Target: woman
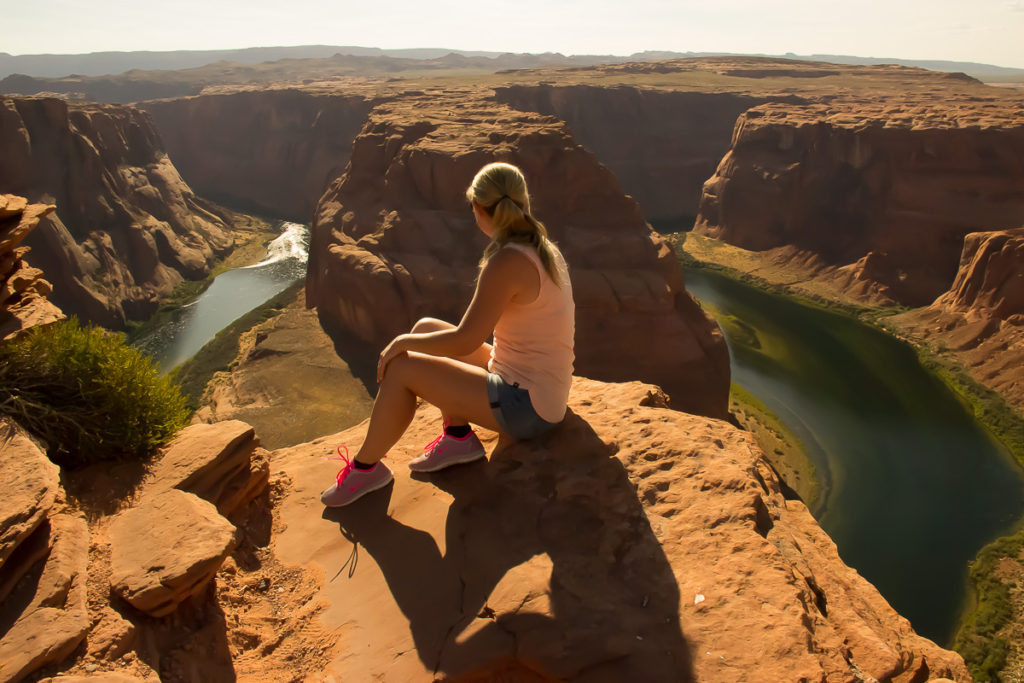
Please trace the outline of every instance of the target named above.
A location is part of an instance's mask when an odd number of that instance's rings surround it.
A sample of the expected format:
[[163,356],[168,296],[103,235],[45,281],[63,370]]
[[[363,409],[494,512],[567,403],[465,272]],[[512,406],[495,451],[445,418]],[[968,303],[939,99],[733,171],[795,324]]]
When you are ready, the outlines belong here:
[[[554,428],[564,417],[573,367],[574,305],[567,267],[559,250],[547,237],[546,228],[532,216],[525,179],[519,169],[507,163],[491,163],[479,171],[467,193],[477,225],[491,240],[483,254],[474,296],[458,327],[436,319],[421,319],[409,334],[398,335],[381,353],[377,371],[379,386],[366,438],[356,455],[337,475],[335,484],[322,493],[321,502],[330,507],[344,506],[392,481],[392,472],[380,461],[399,439],[413,419],[418,396],[438,407],[444,416],[443,432],[409,466],[413,471],[430,472],[485,456],[484,448],[470,426],[469,422],[522,439],[534,438]],[[485,342],[493,333],[494,345]]]

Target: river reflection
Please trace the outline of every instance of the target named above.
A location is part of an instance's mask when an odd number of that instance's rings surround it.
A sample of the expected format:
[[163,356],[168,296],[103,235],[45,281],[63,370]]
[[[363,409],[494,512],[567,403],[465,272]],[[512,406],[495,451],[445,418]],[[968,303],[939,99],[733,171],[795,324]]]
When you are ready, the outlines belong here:
[[169,323],[150,335],[138,341],[137,345],[156,359],[163,371],[167,372],[194,355],[221,330],[243,315],[305,276],[309,234],[307,226],[285,222],[282,227],[282,234],[269,245],[267,258],[255,265],[228,271],[218,276],[206,291],[192,303],[180,309]]
[[950,645],[966,593],[967,567],[983,545],[1010,531],[1024,512],[1024,478],[1009,456],[978,425],[948,389],[920,366],[912,349],[885,334],[849,318],[793,303],[707,270],[686,269],[686,287],[693,295],[749,327],[743,337],[728,338],[733,380],[759,398],[802,438],[821,481],[821,497],[813,513],[836,543],[843,560],[873,583],[898,612],[910,619],[915,630],[941,644]]

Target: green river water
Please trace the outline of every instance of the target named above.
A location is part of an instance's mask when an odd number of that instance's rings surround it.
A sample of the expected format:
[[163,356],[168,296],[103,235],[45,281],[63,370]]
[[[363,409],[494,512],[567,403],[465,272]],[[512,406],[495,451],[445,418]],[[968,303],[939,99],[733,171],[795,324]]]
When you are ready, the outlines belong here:
[[687,290],[734,321],[726,331],[731,356],[733,381],[755,395],[801,438],[815,467],[822,491],[811,512],[836,543],[842,559],[874,584],[895,609],[908,618],[918,632],[945,646],[950,644],[967,596],[967,566],[983,545],[1011,531],[1024,514],[1024,476],[1003,448],[983,430],[947,387],[921,367],[912,348],[851,318],[796,303],[706,269],[688,268],[685,272]]

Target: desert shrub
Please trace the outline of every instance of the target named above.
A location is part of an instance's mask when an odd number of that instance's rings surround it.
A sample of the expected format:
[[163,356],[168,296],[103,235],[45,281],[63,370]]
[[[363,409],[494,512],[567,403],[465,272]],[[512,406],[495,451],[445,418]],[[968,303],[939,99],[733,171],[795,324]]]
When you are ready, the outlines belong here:
[[1008,641],[998,634],[1013,619],[1013,607],[1008,587],[997,578],[996,571],[1001,558],[1017,558],[1024,547],[1024,528],[1012,535],[1000,538],[983,548],[971,566],[970,577],[975,595],[975,608],[966,616],[954,643],[954,649],[962,655],[977,683],[986,683],[1000,680],[999,673],[1005,665],[1009,649]]
[[82,326],[73,318],[56,324],[35,329],[16,339],[0,345],[0,413],[11,417],[48,445],[50,458],[61,465],[74,466],[105,458],[141,458],[166,441],[187,422],[189,413],[179,389],[170,379],[161,376],[154,362],[138,350],[125,344],[123,335],[110,333],[96,326]]

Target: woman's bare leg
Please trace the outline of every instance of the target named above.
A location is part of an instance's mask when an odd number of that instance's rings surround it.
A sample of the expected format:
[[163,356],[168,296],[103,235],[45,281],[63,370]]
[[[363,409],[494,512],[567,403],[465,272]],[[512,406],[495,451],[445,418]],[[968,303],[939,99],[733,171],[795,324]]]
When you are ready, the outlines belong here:
[[[470,354],[463,356],[454,356],[453,359],[458,361],[486,369],[490,359],[492,348],[491,344],[485,343]],[[414,333],[423,333],[449,329],[453,329],[455,325],[439,319],[429,317],[420,319],[410,331]],[[463,418],[448,414],[442,407],[442,416],[446,423],[455,426],[461,426],[469,423]]]
[[367,435],[355,458],[361,463],[370,464],[379,461],[398,440],[408,427],[415,413],[417,396],[436,406],[457,425],[471,422],[496,431],[500,429],[491,410],[486,383],[486,371],[481,367],[453,359],[411,352],[396,357],[388,366],[373,407]]

